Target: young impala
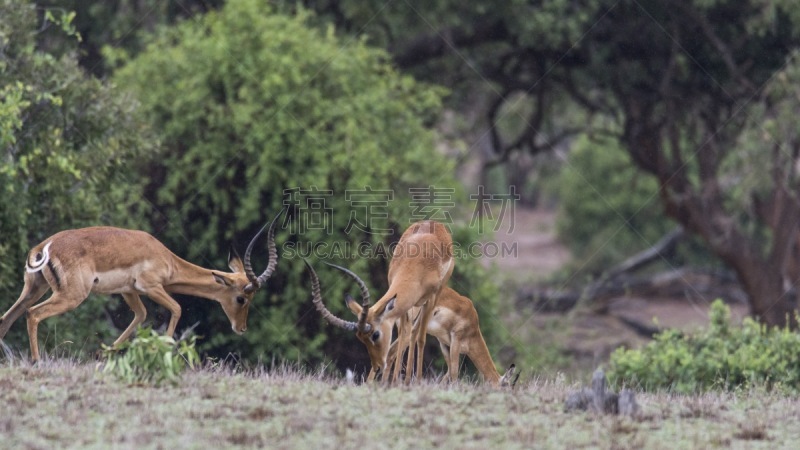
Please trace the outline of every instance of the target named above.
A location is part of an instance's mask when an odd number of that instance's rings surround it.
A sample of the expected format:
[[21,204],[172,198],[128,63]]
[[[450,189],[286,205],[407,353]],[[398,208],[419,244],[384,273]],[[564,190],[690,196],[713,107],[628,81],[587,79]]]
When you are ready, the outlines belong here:
[[[497,370],[480,329],[478,313],[470,299],[461,295],[450,287],[445,287],[440,293],[431,317],[428,323],[427,332],[438,340],[447,368],[445,379],[455,382],[458,378],[460,366],[460,355],[464,354],[470,359],[485,381],[495,386],[501,386],[514,383],[517,379],[511,379],[515,372],[515,365],[511,364],[505,374],[501,376]],[[395,363],[399,364],[395,359],[398,354],[395,341],[389,349],[388,367]],[[346,299],[349,308],[357,315],[362,308],[348,295]]]
[[[249,243],[243,261],[235,254],[229,255],[230,273],[206,269],[179,258],[154,237],[146,232],[109,227],[92,227],[58,232],[31,249],[26,262],[23,290],[19,298],[0,319],[0,340],[5,336],[13,322],[27,310],[27,328],[33,361],[39,359],[38,338],[37,331],[39,323],[46,318],[62,314],[77,307],[92,293],[105,294],[121,294],[124,300],[134,312],[134,319],[113,345],[117,345],[129,337],[146,316],[146,310],[139,295],[144,295],[168,309],[171,315],[166,333],[170,336],[174,334],[181,312],[180,305],[168,294],[175,293],[205,298],[219,302],[237,335],[245,332],[249,307],[255,293],[271,276],[277,263],[277,252],[274,241],[274,228],[279,214],[269,225],[268,238],[269,260],[266,270],[256,277],[250,262],[250,255],[256,241],[268,225],[263,227]],[[49,289],[53,291],[49,299],[33,306]]]

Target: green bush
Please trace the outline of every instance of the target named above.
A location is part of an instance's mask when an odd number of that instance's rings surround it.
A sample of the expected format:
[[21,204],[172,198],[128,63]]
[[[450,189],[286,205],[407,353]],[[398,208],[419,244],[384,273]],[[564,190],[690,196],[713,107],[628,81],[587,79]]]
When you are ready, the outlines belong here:
[[657,335],[654,340],[642,349],[618,349],[611,355],[609,377],[613,383],[638,386],[646,390],[666,390],[684,393],[692,393],[710,389],[731,390],[741,388],[763,387],[769,389],[778,388],[796,391],[800,388],[800,335],[786,328],[768,327],[747,317],[741,326],[731,325],[730,310],[720,299],[711,304],[709,328],[704,331],[693,334],[684,334],[676,330],[667,330]]
[[149,327],[143,327],[138,330],[134,339],[123,343],[115,348],[103,346],[103,352],[106,362],[103,368],[103,373],[110,373],[122,381],[132,384],[139,383],[159,385],[163,382],[177,383],[183,371],[187,367],[194,368],[199,362],[199,356],[195,346],[196,336],[176,342],[172,337],[158,334]]

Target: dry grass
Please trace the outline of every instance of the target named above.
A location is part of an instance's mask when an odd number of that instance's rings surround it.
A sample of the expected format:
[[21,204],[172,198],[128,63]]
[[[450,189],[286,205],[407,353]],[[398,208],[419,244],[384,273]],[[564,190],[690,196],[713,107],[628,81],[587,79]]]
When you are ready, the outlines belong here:
[[0,419],[0,447],[5,448],[303,448],[493,448],[652,448],[795,448],[800,436],[800,403],[794,398],[756,392],[694,396],[653,395],[639,394],[643,414],[634,419],[563,412],[563,399],[572,387],[561,381],[542,380],[522,381],[513,392],[464,383],[451,386],[430,383],[410,388],[354,385],[319,374],[304,374],[290,368],[244,372],[209,367],[186,375],[180,386],[127,386],[96,371],[94,366],[62,360],[50,360],[34,366],[20,360],[0,364],[0,397],[4,407]]

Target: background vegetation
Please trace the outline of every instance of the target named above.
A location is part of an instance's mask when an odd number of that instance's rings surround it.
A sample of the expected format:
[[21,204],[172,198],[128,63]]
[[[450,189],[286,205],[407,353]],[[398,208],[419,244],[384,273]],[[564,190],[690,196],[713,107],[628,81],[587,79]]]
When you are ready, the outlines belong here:
[[561,213],[559,217],[558,231],[572,251],[577,264],[590,264],[581,268],[586,271],[598,273],[653,243],[675,226],[673,221],[664,219],[659,206],[654,200],[658,194],[658,186],[655,180],[637,172],[631,164],[628,156],[611,138],[582,136],[573,144],[568,164],[561,172],[558,182]]

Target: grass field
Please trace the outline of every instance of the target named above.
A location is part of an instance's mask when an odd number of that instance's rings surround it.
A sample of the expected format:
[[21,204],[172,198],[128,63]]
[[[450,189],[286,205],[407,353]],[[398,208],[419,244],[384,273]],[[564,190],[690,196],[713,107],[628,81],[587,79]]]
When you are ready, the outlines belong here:
[[633,419],[563,411],[563,399],[573,387],[559,380],[521,380],[514,390],[495,390],[479,384],[464,382],[450,386],[430,382],[409,388],[357,385],[336,379],[284,369],[239,372],[228,369],[205,369],[186,373],[180,385],[156,387],[125,385],[97,371],[93,365],[52,359],[34,366],[20,361],[0,363],[0,448],[18,449],[83,448],[339,448],[401,449],[406,448],[554,448],[641,448],[664,449],[689,448],[796,448],[800,438],[800,403],[797,398],[758,392],[680,396],[661,394],[637,394],[642,414]]

